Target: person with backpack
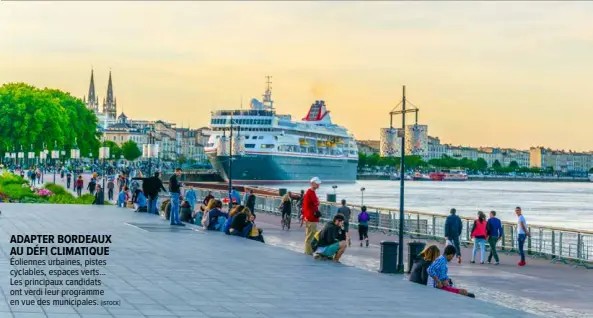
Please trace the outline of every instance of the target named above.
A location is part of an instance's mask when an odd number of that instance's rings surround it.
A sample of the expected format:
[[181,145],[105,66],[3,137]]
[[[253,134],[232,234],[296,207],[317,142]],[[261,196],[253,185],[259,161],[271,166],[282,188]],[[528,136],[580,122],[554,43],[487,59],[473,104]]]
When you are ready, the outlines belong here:
[[367,212],[367,207],[362,205],[361,210],[361,211],[358,215],[358,230],[360,242],[360,245],[362,248],[364,239],[366,242],[366,247],[370,246],[369,245],[368,232],[368,223],[370,219],[370,217],[368,213]]
[[487,231],[487,223],[485,214],[481,211],[478,211],[478,218],[474,221],[471,232],[471,236],[474,240],[474,244],[472,258],[470,263],[475,263],[475,258],[479,247],[481,254],[481,259],[480,264],[484,264],[486,255],[485,254],[485,247],[487,236],[488,236]]
[[96,188],[96,182],[94,178],[92,178],[89,183],[87,187],[88,190],[91,195],[94,195]]

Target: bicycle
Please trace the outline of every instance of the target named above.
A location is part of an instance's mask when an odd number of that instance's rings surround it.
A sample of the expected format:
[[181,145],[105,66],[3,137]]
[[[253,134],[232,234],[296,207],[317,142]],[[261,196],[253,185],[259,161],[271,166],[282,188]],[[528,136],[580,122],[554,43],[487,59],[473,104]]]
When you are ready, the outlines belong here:
[[284,229],[288,230],[286,231],[290,230],[291,219],[291,215],[289,212],[282,217],[282,222],[281,220],[282,226],[282,230],[286,230]]

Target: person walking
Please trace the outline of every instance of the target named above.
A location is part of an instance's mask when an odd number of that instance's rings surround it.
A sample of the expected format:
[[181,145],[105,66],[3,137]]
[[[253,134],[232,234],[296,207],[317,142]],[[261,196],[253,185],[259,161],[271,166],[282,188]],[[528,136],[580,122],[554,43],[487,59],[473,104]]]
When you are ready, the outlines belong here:
[[104,192],[101,186],[97,184],[96,189],[95,198],[92,204],[95,205],[104,205]]
[[190,186],[188,190],[186,190],[184,199],[189,203],[191,208],[191,212],[195,211],[195,207],[197,200],[197,196],[193,186]]
[[96,183],[94,178],[92,178],[89,183],[87,189],[88,189],[90,194],[93,195],[94,195],[96,188]]
[[361,211],[358,215],[358,230],[360,242],[360,245],[362,248],[364,239],[366,242],[366,247],[370,246],[369,245],[368,230],[368,223],[370,219],[370,217],[368,213],[367,212],[367,207],[362,205],[361,210]]
[[309,255],[313,255],[313,250],[311,246],[311,241],[313,240],[314,236],[317,231],[317,227],[321,214],[319,211],[319,201],[315,191],[320,187],[321,181],[318,177],[313,177],[310,182],[310,187],[305,194],[303,198],[303,219],[305,223],[305,254]]
[[66,175],[67,190],[68,189],[70,189],[72,178],[72,174],[70,170],[69,169]]
[[499,257],[497,253],[497,249],[496,247],[497,243],[503,236],[503,228],[502,223],[500,219],[496,218],[496,212],[491,210],[490,216],[487,222],[487,226],[488,242],[490,247],[490,251],[488,257],[488,263],[490,264],[493,257],[496,265],[499,265]]
[[170,225],[179,225],[183,226],[184,225],[180,220],[180,190],[183,184],[179,180],[182,172],[182,168],[176,168],[174,173],[169,180],[169,190],[171,198],[171,204]]
[[255,216],[255,209],[256,197],[252,189],[249,190],[249,196],[248,194],[247,200],[243,201],[245,202],[245,206],[250,210],[252,215]]
[[84,186],[84,182],[82,178],[82,176],[79,176],[74,185],[78,196],[79,198],[82,194],[82,190]]
[[462,221],[460,217],[456,215],[456,209],[452,208],[450,211],[450,215],[446,218],[445,227],[445,236],[447,240],[447,245],[453,245],[456,250],[457,262],[461,264],[461,260],[460,237],[462,232],[463,226]]
[[115,186],[114,181],[112,177],[111,176],[108,180],[107,186],[108,192],[108,200],[111,201],[113,200],[114,190]]
[[343,199],[341,201],[341,205],[338,209],[337,213],[340,214],[344,215],[344,233],[345,231],[348,246],[351,246],[351,241],[349,231],[349,221],[351,217],[351,210],[350,208],[346,206],[346,201],[347,200]]
[[531,236],[530,235],[525,217],[522,214],[521,207],[516,207],[515,212],[518,218],[517,232],[518,236],[518,243],[520,256],[521,258],[517,266],[526,266],[524,247],[525,242],[527,237]]
[[481,211],[478,211],[478,218],[474,221],[471,232],[471,236],[474,240],[473,254],[472,255],[471,263],[475,263],[475,258],[479,247],[481,254],[481,259],[480,264],[484,264],[485,260],[485,247],[487,236],[487,223],[485,214]]

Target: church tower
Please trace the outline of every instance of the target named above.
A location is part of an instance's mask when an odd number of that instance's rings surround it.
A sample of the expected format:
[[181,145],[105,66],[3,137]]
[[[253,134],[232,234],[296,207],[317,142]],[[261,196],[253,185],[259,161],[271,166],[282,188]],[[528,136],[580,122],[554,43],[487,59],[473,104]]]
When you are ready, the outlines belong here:
[[94,72],[92,68],[88,95],[88,99],[85,97],[83,97],[83,101],[89,110],[95,112],[93,113],[97,114],[99,110],[98,96],[97,98],[95,91],[94,76]]
[[111,72],[110,70],[109,76],[106,99],[104,99],[103,104],[103,111],[104,115],[106,115],[108,119],[116,119],[117,113],[116,98],[114,97],[112,79]]

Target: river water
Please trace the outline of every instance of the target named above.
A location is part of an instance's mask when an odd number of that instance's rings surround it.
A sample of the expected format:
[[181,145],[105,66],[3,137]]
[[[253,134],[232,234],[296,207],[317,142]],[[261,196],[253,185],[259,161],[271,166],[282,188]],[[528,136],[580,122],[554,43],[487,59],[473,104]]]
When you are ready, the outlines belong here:
[[[476,181],[454,182],[406,181],[405,190],[405,209],[443,214],[447,214],[450,208],[456,208],[459,215],[472,217],[476,216],[477,210],[488,211],[495,210],[502,220],[513,222],[517,220],[513,210],[517,206],[521,206],[528,224],[553,226],[578,229],[593,230],[593,183],[532,182],[492,181]],[[360,189],[364,186],[364,204],[370,206],[399,208],[399,181],[359,181],[354,184],[339,184],[336,190],[337,200],[345,199],[352,204],[361,204],[362,198]],[[327,193],[333,193],[332,184],[323,184],[317,192],[321,200],[325,200]],[[306,189],[307,185],[286,184],[274,186],[278,188],[286,188],[292,191],[298,191]]]

